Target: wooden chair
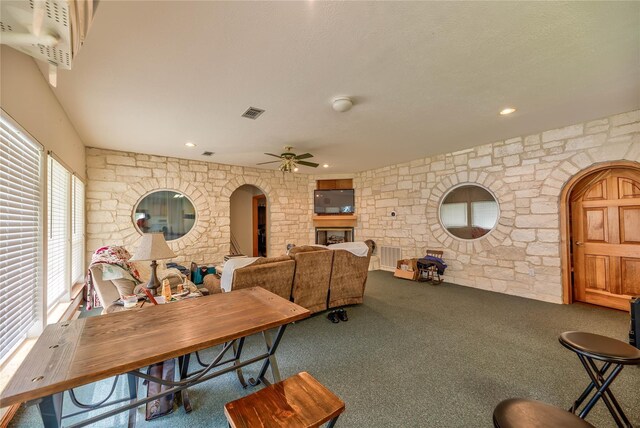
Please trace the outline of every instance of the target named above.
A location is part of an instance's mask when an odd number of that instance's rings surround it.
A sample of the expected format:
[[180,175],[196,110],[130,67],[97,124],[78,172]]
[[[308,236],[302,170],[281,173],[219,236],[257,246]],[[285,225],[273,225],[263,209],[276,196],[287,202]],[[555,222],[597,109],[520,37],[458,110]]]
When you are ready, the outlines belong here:
[[[418,259],[418,268],[419,272],[418,281],[430,281],[434,284],[438,284],[444,281],[440,276],[437,267],[433,264],[425,264],[420,261],[424,259]],[[442,259],[445,252],[438,250],[427,249],[426,254],[428,256],[436,257]]]
[[305,428],[318,427],[327,422],[329,428],[333,427],[339,416],[345,410],[345,404],[339,398],[306,372],[301,372],[280,382],[273,384],[243,398],[225,404],[225,412],[230,428],[248,428],[252,427],[269,428],[281,427],[296,428]]

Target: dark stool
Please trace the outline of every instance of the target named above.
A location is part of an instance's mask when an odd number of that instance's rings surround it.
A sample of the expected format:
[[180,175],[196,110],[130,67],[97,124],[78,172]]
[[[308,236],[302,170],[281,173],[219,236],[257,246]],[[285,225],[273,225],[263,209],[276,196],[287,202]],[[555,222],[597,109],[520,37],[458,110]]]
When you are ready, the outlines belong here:
[[225,414],[231,428],[248,428],[252,427],[267,428],[285,427],[290,428],[305,428],[318,427],[327,422],[329,428],[334,426],[339,416],[345,410],[345,405],[341,400],[309,374],[304,371],[284,380],[266,387],[254,393],[240,399],[225,404]]
[[[562,333],[559,338],[559,342],[568,349],[576,353],[590,378],[591,382],[569,410],[572,414],[577,412],[580,406],[595,388],[595,393],[580,412],[579,416],[583,420],[601,397],[619,428],[632,426],[610,389],[610,386],[625,365],[640,365],[640,350],[622,341],[604,336],[590,333],[573,331]],[[604,362],[600,368],[596,364],[596,360]]]
[[505,400],[498,404],[495,409],[493,415],[493,420],[495,428],[547,428],[551,427],[558,428],[593,428],[592,425],[573,414],[564,410],[539,401],[515,398]]

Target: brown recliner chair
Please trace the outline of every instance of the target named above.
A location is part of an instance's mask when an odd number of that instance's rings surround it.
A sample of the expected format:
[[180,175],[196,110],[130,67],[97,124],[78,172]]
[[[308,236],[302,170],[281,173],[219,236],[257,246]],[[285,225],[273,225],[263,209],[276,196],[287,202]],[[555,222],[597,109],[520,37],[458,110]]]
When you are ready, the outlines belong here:
[[251,264],[234,270],[232,282],[232,290],[259,286],[288,300],[290,300],[294,272],[295,268],[295,261],[287,256],[281,256],[277,257],[260,258]]
[[334,253],[329,291],[329,298],[328,307],[333,308],[353,304],[362,304],[363,298],[368,272],[369,264],[374,245],[373,241],[369,240],[365,242],[370,249],[365,257],[356,256],[349,251],[342,249],[338,249],[332,250]]
[[327,309],[327,301],[331,276],[334,252],[324,248],[311,246],[303,246],[299,247],[295,247],[289,250],[289,256],[295,260],[295,269],[292,292],[292,300],[297,304],[309,310],[313,313],[319,312]]

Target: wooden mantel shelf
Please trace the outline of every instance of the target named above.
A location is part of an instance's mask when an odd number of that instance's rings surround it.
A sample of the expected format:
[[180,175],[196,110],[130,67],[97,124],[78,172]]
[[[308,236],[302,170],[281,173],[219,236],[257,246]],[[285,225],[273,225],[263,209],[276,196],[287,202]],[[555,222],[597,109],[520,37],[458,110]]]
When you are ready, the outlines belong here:
[[357,216],[354,214],[350,215],[313,215],[313,221],[314,227],[357,227]]

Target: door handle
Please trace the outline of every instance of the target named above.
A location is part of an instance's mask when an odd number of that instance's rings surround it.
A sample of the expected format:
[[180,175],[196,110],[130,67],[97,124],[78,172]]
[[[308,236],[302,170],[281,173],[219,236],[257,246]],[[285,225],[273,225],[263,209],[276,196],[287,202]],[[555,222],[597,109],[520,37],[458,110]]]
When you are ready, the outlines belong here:
[[576,244],[578,246],[583,246],[584,244],[583,242],[579,241],[577,241]]

